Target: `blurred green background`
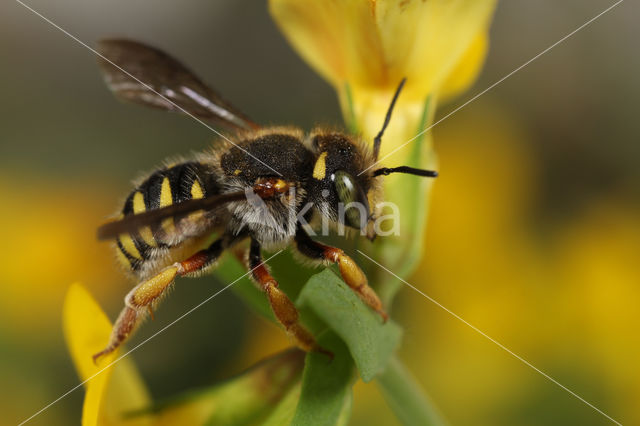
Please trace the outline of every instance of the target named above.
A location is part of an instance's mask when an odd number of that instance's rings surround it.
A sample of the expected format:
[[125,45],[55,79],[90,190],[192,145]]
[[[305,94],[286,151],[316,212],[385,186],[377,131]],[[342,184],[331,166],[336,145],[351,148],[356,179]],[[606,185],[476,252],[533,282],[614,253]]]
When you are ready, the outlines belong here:
[[[640,287],[640,157],[638,103],[640,96],[637,3],[627,1],[433,129],[441,175],[434,190],[425,258],[410,282],[625,425],[639,424],[640,378]],[[117,103],[102,83],[93,54],[19,4],[8,1],[0,14],[1,55],[0,227],[2,231],[0,296],[0,424],[19,423],[79,382],[63,341],[60,316],[64,293],[71,282],[82,281],[114,319],[131,284],[119,273],[108,245],[94,241],[95,227],[120,206],[132,178],[159,165],[165,158],[205,149],[214,137],[209,130],[187,118]],[[297,57],[278,32],[262,1],[57,1],[31,0],[27,4],[91,46],[102,37],[123,36],[146,41],[174,54],[260,123],[295,124],[307,129],[318,123],[340,124],[341,118],[333,90]],[[609,424],[606,419],[413,291],[406,288],[397,301],[393,313],[406,329],[401,355],[451,423],[457,425]],[[226,378],[288,344],[281,331],[258,318],[230,292],[225,292],[132,354],[155,398]],[[459,99],[439,109],[443,116],[613,3],[599,0],[557,2],[512,0],[498,5],[491,32],[491,46],[485,69],[476,85]],[[146,323],[129,347],[146,338],[221,287],[214,277],[181,280],[152,323]],[[357,384],[353,424],[395,424],[394,418],[374,387]],[[83,391],[78,389],[29,423],[46,425],[78,423]]]

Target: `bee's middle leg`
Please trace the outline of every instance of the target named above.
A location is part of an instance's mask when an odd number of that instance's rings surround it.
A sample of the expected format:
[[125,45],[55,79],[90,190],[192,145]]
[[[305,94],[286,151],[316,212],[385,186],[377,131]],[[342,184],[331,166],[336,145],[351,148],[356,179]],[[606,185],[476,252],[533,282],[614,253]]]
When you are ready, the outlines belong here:
[[140,283],[129,292],[125,298],[125,305],[114,325],[110,340],[105,349],[93,355],[94,363],[99,358],[116,350],[135,330],[149,312],[153,316],[152,308],[160,299],[164,293],[173,283],[176,277],[186,275],[200,271],[215,262],[229,245],[228,239],[220,238],[213,243],[207,248],[196,253],[182,262],[177,262],[165,268],[150,278]]
[[318,347],[314,338],[299,322],[299,315],[297,309],[287,295],[278,288],[278,284],[274,277],[270,274],[262,259],[260,251],[261,247],[257,241],[252,239],[249,255],[249,265],[253,277],[260,287],[267,295],[273,312],[275,316],[285,329],[288,335],[292,337],[297,345],[302,349],[306,351],[318,350],[324,352],[321,348]]

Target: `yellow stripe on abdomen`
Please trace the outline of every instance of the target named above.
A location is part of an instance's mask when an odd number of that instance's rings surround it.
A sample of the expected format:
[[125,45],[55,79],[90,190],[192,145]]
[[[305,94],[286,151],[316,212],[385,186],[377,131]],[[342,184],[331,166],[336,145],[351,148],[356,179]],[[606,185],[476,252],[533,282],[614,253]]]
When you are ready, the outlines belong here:
[[[204,198],[204,193],[200,184],[196,178],[193,183],[191,187],[190,194],[192,199],[200,199]],[[189,219],[193,221],[197,221],[203,218],[204,214],[204,210],[199,210],[194,212],[189,215]]]
[[118,238],[123,250],[132,257],[138,259],[142,260],[142,257],[135,244],[132,238],[129,234],[123,233]]
[[127,268],[131,268],[132,266],[131,262],[130,261],[120,248],[121,247],[116,247],[116,255],[118,260],[123,266]]
[[[133,197],[133,210],[134,214],[142,213],[146,211],[146,205],[145,207],[143,192],[137,191]],[[157,245],[150,227],[146,226],[139,229],[140,236],[147,245],[151,247],[156,247]]]
[[194,199],[200,199],[204,197],[204,193],[198,180],[196,178],[193,183],[191,189],[191,197]]
[[[173,204],[173,201],[171,185],[168,177],[164,177],[161,185],[160,200],[159,206],[160,208],[169,206]],[[163,220],[161,225],[163,229],[167,235],[174,235],[176,231],[174,222],[174,218],[168,218]]]

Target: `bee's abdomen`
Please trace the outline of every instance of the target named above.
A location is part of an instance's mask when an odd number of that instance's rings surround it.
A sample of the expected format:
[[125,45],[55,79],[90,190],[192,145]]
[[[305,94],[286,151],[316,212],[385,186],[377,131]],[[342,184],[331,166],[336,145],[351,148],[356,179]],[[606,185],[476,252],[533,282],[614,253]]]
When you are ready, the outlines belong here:
[[[219,192],[219,187],[212,172],[208,166],[195,162],[185,162],[155,172],[139,185],[127,198],[122,213],[125,216],[160,208],[192,199],[202,198]],[[175,246],[181,242],[180,233],[176,231],[176,226],[173,218],[167,218],[159,225],[143,227],[133,234],[121,234],[116,241],[119,257],[124,264],[134,270],[138,270],[144,262],[152,258],[157,249]]]

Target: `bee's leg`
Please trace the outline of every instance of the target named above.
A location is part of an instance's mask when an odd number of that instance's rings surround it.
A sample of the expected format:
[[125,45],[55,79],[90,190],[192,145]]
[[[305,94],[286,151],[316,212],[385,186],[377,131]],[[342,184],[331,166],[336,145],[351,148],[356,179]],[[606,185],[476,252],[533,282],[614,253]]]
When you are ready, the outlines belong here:
[[295,341],[298,346],[305,351],[320,350],[316,343],[314,338],[298,321],[298,313],[294,305],[284,292],[279,289],[277,281],[272,277],[262,260],[260,244],[256,240],[252,239],[249,255],[249,265],[253,277],[260,287],[267,295],[272,309],[278,321],[282,324],[286,331]]
[[381,302],[374,290],[368,285],[366,276],[354,261],[340,249],[322,244],[311,239],[305,230],[298,226],[295,239],[298,251],[311,259],[334,263],[338,265],[342,277],[345,282],[365,303],[379,314],[386,323],[388,316],[384,310]]
[[186,275],[200,271],[209,266],[218,259],[222,252],[230,245],[230,239],[222,238],[217,240],[207,248],[196,253],[187,259],[169,266],[150,278],[138,284],[125,298],[125,305],[114,325],[110,340],[105,349],[93,356],[94,362],[99,358],[116,350],[135,330],[148,313],[152,313],[152,308],[160,299],[163,294],[172,284],[176,277]]

